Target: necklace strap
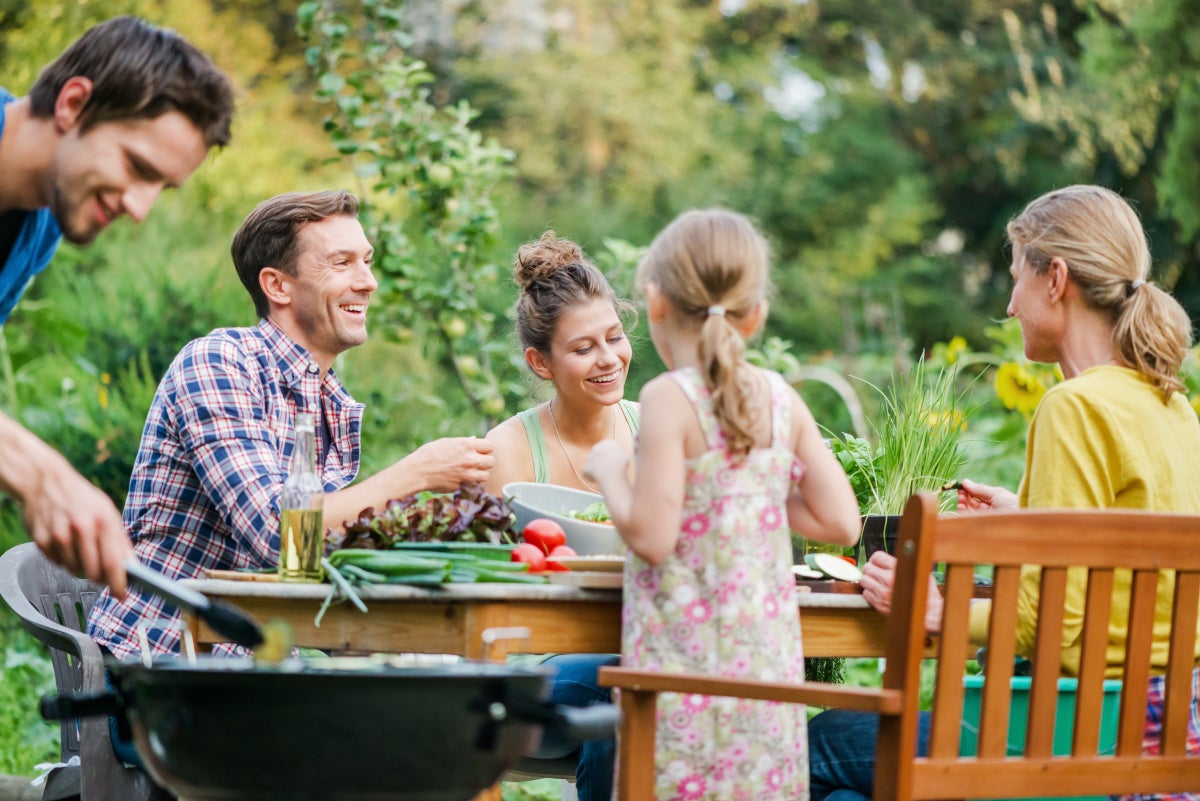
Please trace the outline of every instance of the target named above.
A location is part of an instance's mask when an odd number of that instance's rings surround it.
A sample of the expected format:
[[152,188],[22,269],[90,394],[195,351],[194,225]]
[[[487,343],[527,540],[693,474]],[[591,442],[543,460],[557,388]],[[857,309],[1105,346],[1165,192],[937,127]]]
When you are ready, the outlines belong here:
[[[600,494],[600,490],[585,480],[575,466],[570,456],[560,432],[553,409],[553,403],[556,398],[552,398],[548,405],[548,409],[556,439],[572,472],[581,485],[593,492]],[[614,405],[613,409],[611,438],[615,440],[617,423],[617,411]]]

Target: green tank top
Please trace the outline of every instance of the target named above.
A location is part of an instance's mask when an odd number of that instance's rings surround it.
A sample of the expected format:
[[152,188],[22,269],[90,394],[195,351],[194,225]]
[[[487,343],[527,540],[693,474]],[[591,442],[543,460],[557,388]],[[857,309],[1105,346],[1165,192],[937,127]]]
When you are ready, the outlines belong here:
[[[524,425],[528,440],[535,470],[535,483],[549,483],[549,473],[546,441],[543,429],[537,411],[538,406],[519,412],[518,416]],[[637,406],[633,401],[621,400],[619,406],[632,432],[637,434],[639,423],[639,411]]]

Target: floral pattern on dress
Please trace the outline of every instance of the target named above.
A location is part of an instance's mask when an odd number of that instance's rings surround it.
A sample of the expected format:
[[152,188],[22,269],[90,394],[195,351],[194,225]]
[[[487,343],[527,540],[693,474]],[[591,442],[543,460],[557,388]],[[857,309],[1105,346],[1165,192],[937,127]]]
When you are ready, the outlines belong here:
[[[622,617],[622,663],[635,669],[702,674],[785,683],[802,683],[804,670],[785,500],[805,469],[788,446],[791,415],[787,384],[776,373],[766,373],[771,387],[772,443],[737,461],[729,456],[708,393],[697,371],[688,368],[668,374],[681,386],[697,413],[709,450],[686,463],[685,496],[680,535],[674,553],[658,565],[650,565],[633,554],[627,559]],[[659,801],[802,801],[808,797],[808,770],[805,708],[799,705],[663,692],[658,700],[655,798]]]

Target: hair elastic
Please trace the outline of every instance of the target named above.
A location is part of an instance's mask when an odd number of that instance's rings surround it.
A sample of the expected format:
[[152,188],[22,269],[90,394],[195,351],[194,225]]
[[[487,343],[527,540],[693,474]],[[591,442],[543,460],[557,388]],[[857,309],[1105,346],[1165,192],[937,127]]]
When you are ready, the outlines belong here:
[[722,305],[713,305],[707,308],[707,316],[725,316],[726,310]]
[[1144,279],[1139,278],[1132,281],[1130,285],[1130,291],[1136,291],[1140,287],[1146,283]]

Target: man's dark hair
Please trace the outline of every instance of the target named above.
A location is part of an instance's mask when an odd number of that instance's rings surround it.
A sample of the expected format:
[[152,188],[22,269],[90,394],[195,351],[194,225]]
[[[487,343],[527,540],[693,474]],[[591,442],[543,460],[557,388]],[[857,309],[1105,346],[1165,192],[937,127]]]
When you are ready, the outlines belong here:
[[259,284],[259,275],[264,267],[273,267],[294,276],[297,272],[297,234],[302,226],[336,216],[357,217],[359,204],[355,195],[347,191],[333,190],[314,193],[286,193],[271,198],[259,204],[245,219],[235,234],[231,246],[231,254],[240,279],[252,298],[259,318],[265,319],[269,312],[269,303]]
[[87,77],[94,87],[79,116],[82,133],[102,122],[135,119],[153,119],[174,110],[188,118],[202,134],[208,147],[223,146],[230,141],[230,124],[234,108],[233,91],[227,77],[204,54],[173,31],[158,28],[138,18],[123,15],[94,26],[42,70],[29,93],[32,115],[41,118],[52,116],[58,96],[69,78]]

